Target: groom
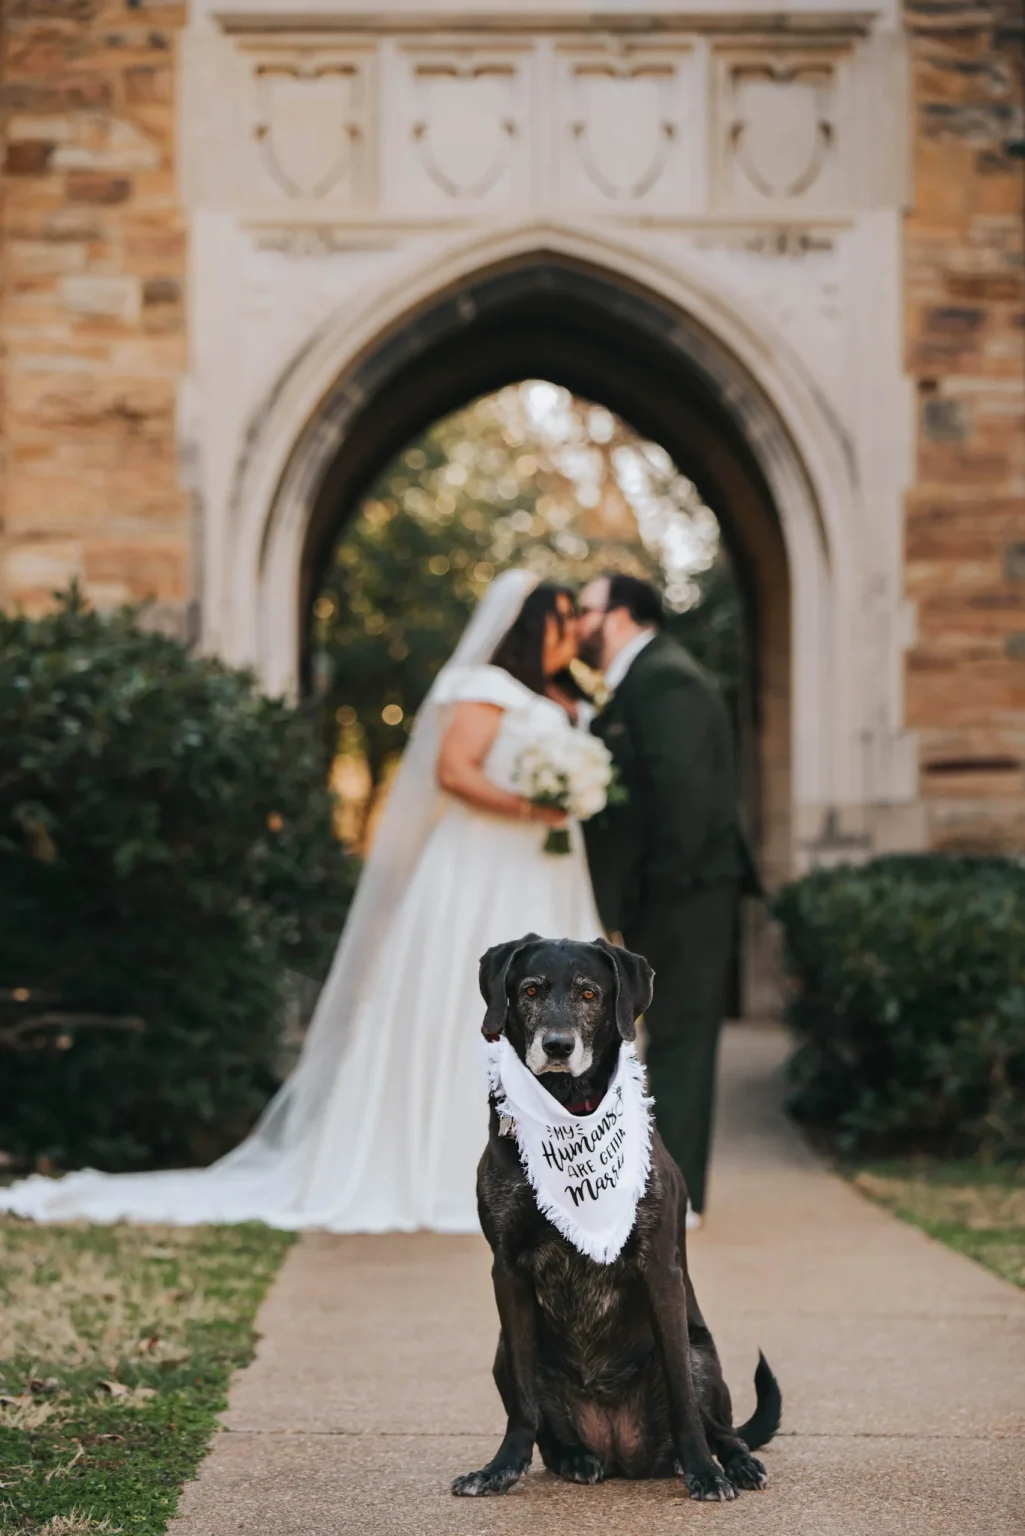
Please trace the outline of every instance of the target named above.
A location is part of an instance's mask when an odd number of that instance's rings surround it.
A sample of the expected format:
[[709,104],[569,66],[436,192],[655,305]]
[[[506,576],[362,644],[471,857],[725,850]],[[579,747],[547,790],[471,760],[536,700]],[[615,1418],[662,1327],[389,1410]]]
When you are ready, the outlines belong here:
[[650,584],[629,575],[611,574],[592,581],[579,596],[578,641],[582,660],[603,670],[612,698],[592,727],[611,752],[628,797],[583,825],[599,913],[609,933],[621,933],[626,947],[644,955],[656,970],[655,997],[645,1017],[646,1060],[660,1134],[684,1173],[694,1214],[704,1211],[719,1029],[727,999],[739,894],[761,889],[739,822],[730,721],[713,683],[679,643],[663,632],[661,598]]

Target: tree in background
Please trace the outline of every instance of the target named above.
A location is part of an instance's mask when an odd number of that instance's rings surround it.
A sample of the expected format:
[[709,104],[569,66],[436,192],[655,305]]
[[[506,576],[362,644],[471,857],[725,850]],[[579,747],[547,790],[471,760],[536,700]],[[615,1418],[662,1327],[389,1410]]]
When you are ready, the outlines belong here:
[[745,704],[746,640],[742,597],[727,558],[721,551],[709,568],[694,575],[695,597],[693,603],[681,610],[670,609],[667,628],[715,679],[721,691],[739,740],[742,735]]
[[524,564],[546,577],[579,584],[610,566],[652,579],[664,588],[673,628],[721,681],[730,703],[736,702],[742,655],[742,612],[714,516],[662,448],[644,440],[610,412],[543,381],[528,381],[486,397],[436,423],[388,465],[341,536],[314,608],[314,674],[344,759],[365,759],[371,787],[379,785],[403,745],[415,713],[485,588],[498,570]]

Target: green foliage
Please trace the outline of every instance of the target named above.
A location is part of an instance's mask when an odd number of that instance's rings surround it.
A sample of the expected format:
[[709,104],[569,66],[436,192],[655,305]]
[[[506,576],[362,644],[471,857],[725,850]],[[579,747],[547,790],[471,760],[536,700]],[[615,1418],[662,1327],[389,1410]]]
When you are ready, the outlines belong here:
[[794,983],[788,1018],[800,1042],[790,1064],[791,1108],[798,1118],[827,1134],[839,1151],[913,1151],[1020,1159],[1025,1155],[1025,867],[1012,860],[925,855],[882,858],[862,867],[817,871],[781,890],[773,906],[783,929],[785,963]]
[[[178,642],[145,630],[131,610],[101,618],[71,593],[48,618],[0,617],[0,1023],[0,1147],[20,1157],[44,1156],[65,1167],[87,1161],[108,1168],[192,1162],[224,1151],[250,1126],[274,1086],[285,972],[318,974],[325,968],[343,919],[353,877],[349,862],[334,838],[323,751],[309,714],[260,696],[247,675],[190,654]],[[143,1019],[143,1033],[102,1022]]]
[[741,595],[728,563],[720,557],[711,567],[695,576],[696,599],[692,606],[680,613],[670,614],[666,627],[717,682],[735,728],[739,731],[742,718],[742,695],[745,673],[745,632]]
[[[230,1376],[252,1359],[256,1310],[294,1237],[255,1224],[191,1229],[36,1227],[0,1217],[0,1266],[5,1304],[13,1316],[7,1323],[8,1350],[0,1361],[0,1532],[31,1532],[63,1519],[74,1529],[122,1531],[127,1536],[160,1536],[175,1512],[183,1482],[194,1476],[225,1407]],[[46,1292],[59,1283],[65,1309],[59,1320]]]
[[337,551],[327,599],[334,622],[326,626],[321,652],[331,658],[330,704],[343,727],[358,728],[361,747],[377,782],[389,757],[402,749],[413,717],[468,620],[480,591],[495,570],[486,560],[489,535],[462,520],[436,526],[388,502],[376,500],[354,524]]

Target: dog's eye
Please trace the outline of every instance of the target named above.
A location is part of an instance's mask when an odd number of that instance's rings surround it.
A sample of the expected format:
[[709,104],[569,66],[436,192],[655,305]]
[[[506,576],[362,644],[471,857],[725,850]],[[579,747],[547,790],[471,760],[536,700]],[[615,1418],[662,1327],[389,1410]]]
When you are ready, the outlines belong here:
[[586,989],[583,993],[584,999],[588,1000],[592,1000],[595,995],[594,991],[590,989]]
[[533,997],[537,995],[537,988],[534,986],[527,986],[525,990],[528,996]]

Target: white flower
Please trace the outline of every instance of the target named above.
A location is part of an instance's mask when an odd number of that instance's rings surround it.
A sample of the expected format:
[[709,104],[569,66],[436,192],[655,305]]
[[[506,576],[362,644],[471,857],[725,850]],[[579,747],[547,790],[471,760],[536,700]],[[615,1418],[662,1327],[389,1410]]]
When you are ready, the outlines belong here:
[[517,760],[515,778],[516,787],[529,799],[558,807],[580,820],[587,820],[604,808],[612,775],[612,760],[607,748],[599,739],[581,731],[561,730],[537,738],[525,747]]

